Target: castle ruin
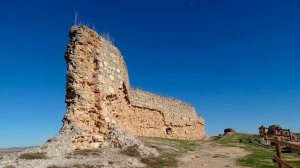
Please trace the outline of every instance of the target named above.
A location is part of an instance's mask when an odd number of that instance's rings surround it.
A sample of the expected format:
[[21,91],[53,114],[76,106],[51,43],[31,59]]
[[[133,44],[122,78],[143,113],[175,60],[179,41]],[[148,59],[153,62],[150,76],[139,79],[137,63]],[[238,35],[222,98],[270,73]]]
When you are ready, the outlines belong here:
[[[141,145],[141,143],[132,136],[162,137],[191,140],[199,140],[203,138],[205,134],[204,127],[204,121],[202,117],[198,116],[193,106],[187,104],[181,101],[164,97],[140,90],[131,88],[126,65],[120,51],[107,40],[100,36],[93,30],[85,26],[73,26],[69,34],[70,38],[65,55],[67,66],[66,99],[67,107],[67,111],[63,120],[63,126],[60,131],[59,135],[49,140],[46,145],[48,149],[61,150],[58,148],[79,149],[83,149],[113,147],[120,147],[135,144]],[[61,145],[62,141],[66,145]]]

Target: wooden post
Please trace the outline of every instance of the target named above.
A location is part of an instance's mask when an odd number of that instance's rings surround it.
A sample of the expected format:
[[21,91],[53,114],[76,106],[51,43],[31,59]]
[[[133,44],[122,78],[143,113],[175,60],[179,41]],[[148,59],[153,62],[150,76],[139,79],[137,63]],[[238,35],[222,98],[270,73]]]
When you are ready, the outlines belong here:
[[290,129],[288,129],[290,141],[292,142],[292,135]]
[[266,142],[267,143],[268,143],[267,136],[267,132],[265,127],[263,127],[264,138]]
[[[279,159],[282,159],[282,156],[281,149],[280,145],[278,141],[278,137],[275,137],[276,147],[276,154]],[[283,165],[279,162],[278,161],[278,166],[279,168],[283,168]]]

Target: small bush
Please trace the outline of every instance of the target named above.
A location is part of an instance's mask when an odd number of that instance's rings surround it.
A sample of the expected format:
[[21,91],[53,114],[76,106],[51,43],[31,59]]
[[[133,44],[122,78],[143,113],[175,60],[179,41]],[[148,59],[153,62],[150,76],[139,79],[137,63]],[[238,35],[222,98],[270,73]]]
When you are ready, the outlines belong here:
[[141,157],[139,151],[138,152],[138,147],[135,143],[135,145],[129,147],[124,150],[121,151],[121,153],[132,157]]
[[86,156],[95,155],[99,155],[103,152],[102,151],[97,149],[98,150],[89,149],[85,149],[83,150],[76,150],[71,153],[71,155],[81,155]]
[[20,155],[19,158],[22,159],[28,160],[39,159],[46,159],[47,158],[45,153],[24,153]]

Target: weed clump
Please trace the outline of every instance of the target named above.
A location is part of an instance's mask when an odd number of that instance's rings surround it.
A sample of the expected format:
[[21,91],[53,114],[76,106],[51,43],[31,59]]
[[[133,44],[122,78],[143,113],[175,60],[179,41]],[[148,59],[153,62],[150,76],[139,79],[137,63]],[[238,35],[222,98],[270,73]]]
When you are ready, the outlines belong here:
[[127,147],[126,149],[121,151],[121,153],[132,157],[141,157],[141,156],[138,150],[138,147],[135,143],[135,145]]
[[52,165],[47,167],[48,168],[68,168],[66,167],[60,166]]
[[73,151],[70,155],[79,155],[88,156],[95,155],[99,155],[103,152],[100,150],[96,150],[88,149],[85,149],[81,150],[77,150]]
[[21,159],[29,160],[40,159],[47,159],[47,157],[45,153],[23,153],[18,157]]

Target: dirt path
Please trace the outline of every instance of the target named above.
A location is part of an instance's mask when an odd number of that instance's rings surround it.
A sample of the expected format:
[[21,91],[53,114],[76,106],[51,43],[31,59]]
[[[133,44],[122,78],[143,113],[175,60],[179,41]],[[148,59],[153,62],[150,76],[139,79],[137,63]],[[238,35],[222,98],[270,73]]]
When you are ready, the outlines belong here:
[[248,153],[243,149],[236,147],[226,147],[222,146],[210,141],[202,141],[197,149],[194,151],[189,152],[185,154],[179,158],[179,167],[182,168],[225,168],[223,167],[229,168],[227,167],[236,168],[240,168],[240,166],[237,166],[236,161],[237,159],[247,155]]

